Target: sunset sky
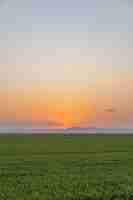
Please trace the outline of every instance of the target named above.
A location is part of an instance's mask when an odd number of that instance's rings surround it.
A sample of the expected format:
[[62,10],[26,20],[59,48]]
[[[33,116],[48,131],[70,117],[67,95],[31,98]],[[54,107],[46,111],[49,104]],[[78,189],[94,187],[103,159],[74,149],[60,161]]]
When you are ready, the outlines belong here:
[[0,126],[9,126],[9,124],[32,124],[32,126],[42,126],[46,128],[66,128],[75,126],[82,127],[88,127],[93,126],[97,127],[118,128],[133,128],[133,25],[133,2],[129,0],[57,0],[0,0]]

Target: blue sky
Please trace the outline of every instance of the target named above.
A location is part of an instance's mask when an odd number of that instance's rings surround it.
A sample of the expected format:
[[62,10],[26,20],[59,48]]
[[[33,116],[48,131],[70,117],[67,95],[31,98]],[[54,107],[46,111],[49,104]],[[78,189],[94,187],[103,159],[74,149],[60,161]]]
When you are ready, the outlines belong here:
[[69,1],[71,0],[65,1],[51,1],[53,0],[47,1],[25,0],[21,1],[15,0],[10,1],[8,0],[3,1],[1,4],[0,21],[1,24],[0,29],[2,31],[22,31],[26,32],[31,31],[58,31],[79,31],[83,32],[87,31],[94,32],[131,32],[133,29],[133,24],[132,20],[133,16],[132,8],[132,3],[128,2],[128,0],[114,0],[110,1],[104,0],[99,1],[97,0],[92,1],[88,0],[80,1],[75,0]]

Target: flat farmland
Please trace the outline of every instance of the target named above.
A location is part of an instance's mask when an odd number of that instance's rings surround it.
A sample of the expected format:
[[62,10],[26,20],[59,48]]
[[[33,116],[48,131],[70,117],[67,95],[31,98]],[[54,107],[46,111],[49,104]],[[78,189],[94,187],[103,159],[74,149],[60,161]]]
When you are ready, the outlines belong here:
[[133,135],[66,135],[56,134],[38,135],[40,134],[32,135],[3,135],[0,136],[0,199],[19,200],[100,200],[133,199]]

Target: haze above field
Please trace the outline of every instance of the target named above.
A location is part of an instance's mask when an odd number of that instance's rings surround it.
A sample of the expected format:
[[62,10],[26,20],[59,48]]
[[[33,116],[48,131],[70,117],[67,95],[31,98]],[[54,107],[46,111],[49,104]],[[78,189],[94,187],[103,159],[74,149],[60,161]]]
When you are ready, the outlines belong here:
[[2,0],[0,3],[0,127],[4,127],[9,128],[11,124],[17,128],[21,124],[25,124],[30,123],[32,126],[43,127],[47,129],[58,129],[76,127],[84,128],[88,127],[129,129],[133,129],[133,109],[132,105],[133,99],[133,58],[132,54],[133,50],[133,6],[132,1],[124,0],[114,0],[110,1],[102,0],[96,0],[92,1],[86,0],[81,1],[79,0],[51,0],[47,1],[43,0],[25,0],[21,1],[15,0]]

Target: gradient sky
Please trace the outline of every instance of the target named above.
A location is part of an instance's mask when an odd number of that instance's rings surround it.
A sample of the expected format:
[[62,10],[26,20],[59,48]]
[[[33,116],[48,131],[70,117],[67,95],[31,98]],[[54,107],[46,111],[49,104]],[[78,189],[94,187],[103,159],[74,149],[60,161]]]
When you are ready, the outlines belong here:
[[133,4],[131,0],[72,0],[25,0],[21,1],[17,0],[0,0],[0,124],[8,127],[9,124],[24,124],[31,123],[36,126],[43,126],[49,128],[79,126],[83,127],[92,126],[100,127],[133,128],[133,109],[132,105],[133,99],[133,58],[132,54],[133,50]]

